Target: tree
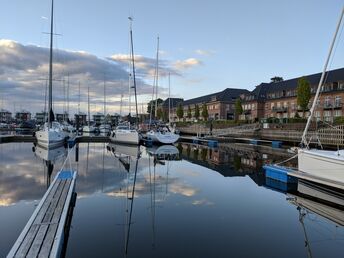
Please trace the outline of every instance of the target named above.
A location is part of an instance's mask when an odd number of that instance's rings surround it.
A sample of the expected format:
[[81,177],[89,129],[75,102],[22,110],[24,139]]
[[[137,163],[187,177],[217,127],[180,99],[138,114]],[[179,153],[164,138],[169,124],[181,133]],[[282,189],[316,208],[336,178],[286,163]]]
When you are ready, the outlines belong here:
[[188,107],[187,116],[190,120],[192,117],[192,113],[190,105]]
[[184,112],[183,108],[181,104],[179,104],[176,111],[177,116],[179,119],[183,118],[184,114]]
[[237,98],[235,102],[235,120],[237,121],[239,117],[239,114],[240,116],[243,112],[242,104],[241,99],[241,98]]
[[[152,114],[154,117],[155,113],[155,100],[151,100],[147,105],[147,113],[150,114],[151,108],[152,105]],[[158,106],[162,104],[163,102],[164,101],[160,98],[158,98],[157,101]]]
[[163,119],[163,112],[161,108],[158,108],[157,113],[157,118],[160,119],[158,120]]
[[283,77],[276,76],[274,77],[273,77],[270,79],[272,83],[279,82],[284,80]]
[[209,115],[208,114],[207,104],[206,106],[205,102],[202,106],[202,116],[205,122],[206,121],[207,121]]
[[199,106],[197,105],[195,105],[195,111],[194,115],[195,119],[197,119],[198,121],[200,114]]
[[310,84],[306,77],[302,77],[298,80],[297,91],[297,103],[301,108],[303,113],[303,117],[304,117],[304,113],[308,106],[311,96],[311,91]]

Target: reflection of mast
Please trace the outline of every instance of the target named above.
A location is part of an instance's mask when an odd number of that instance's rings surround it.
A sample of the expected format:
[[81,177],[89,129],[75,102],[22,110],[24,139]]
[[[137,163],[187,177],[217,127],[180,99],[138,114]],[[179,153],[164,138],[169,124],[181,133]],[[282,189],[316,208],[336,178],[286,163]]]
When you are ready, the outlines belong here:
[[156,169],[155,171],[156,164],[155,157],[154,155],[153,162],[154,163],[153,170],[153,185],[152,182],[152,177],[150,161],[150,156],[149,159],[149,167],[150,183],[151,201],[151,206],[152,224],[152,247],[155,248],[155,175]]
[[88,172],[88,166],[89,152],[89,143],[88,141],[87,148],[87,153],[86,166],[86,176]]
[[[128,225],[126,238],[125,241],[125,254],[129,253],[128,252],[129,239],[131,224],[132,214],[134,201],[135,189],[137,174],[138,165],[138,161],[140,157],[139,146],[138,147],[135,169],[133,186],[132,190],[131,195],[129,198],[127,195],[127,199],[131,201],[129,215],[129,220],[127,225]],[[129,172],[130,174],[130,171]],[[128,194],[128,191],[127,192]]]
[[46,160],[45,163],[45,168],[47,169],[46,172],[47,175],[46,180],[46,187],[49,188],[51,181],[51,176],[53,171],[54,165],[53,165],[51,160]]
[[299,205],[297,208],[297,209],[299,212],[299,220],[302,226],[304,232],[305,240],[305,247],[307,247],[307,253],[309,258],[313,257],[312,256],[311,250],[307,234],[304,223],[304,217],[305,217],[307,213],[304,211],[303,210]]

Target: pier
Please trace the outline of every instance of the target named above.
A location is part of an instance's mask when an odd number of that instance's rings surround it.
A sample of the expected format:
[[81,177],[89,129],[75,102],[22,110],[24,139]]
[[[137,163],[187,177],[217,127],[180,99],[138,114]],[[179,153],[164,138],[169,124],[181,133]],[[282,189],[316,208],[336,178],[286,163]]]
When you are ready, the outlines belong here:
[[62,170],[57,175],[40,202],[17,240],[10,251],[7,257],[59,257],[61,253],[65,235],[65,231],[69,213],[76,196],[74,192],[76,176],[76,172],[69,170]]

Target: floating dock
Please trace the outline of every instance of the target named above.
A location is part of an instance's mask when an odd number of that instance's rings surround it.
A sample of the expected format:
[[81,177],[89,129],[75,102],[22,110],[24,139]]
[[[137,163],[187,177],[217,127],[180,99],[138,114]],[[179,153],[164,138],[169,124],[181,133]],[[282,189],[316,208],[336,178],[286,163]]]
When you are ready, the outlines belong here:
[[74,190],[75,188],[76,172],[69,170],[62,170],[57,175],[40,202],[34,212],[7,256],[8,258],[13,257],[59,257],[61,253],[64,240],[65,228],[72,201],[75,197]]
[[187,137],[183,136],[179,138],[181,142],[190,142],[196,144],[205,145],[209,147],[218,147],[218,141],[216,140],[207,139],[203,138],[195,137]]

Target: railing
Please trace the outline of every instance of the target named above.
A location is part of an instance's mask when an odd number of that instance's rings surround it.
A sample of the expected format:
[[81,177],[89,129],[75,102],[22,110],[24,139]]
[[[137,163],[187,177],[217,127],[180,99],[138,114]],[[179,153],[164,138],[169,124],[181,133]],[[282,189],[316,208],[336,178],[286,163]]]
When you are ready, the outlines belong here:
[[275,107],[275,105],[272,109],[273,112],[281,113],[286,112],[288,111],[288,107],[283,106],[281,107]]

